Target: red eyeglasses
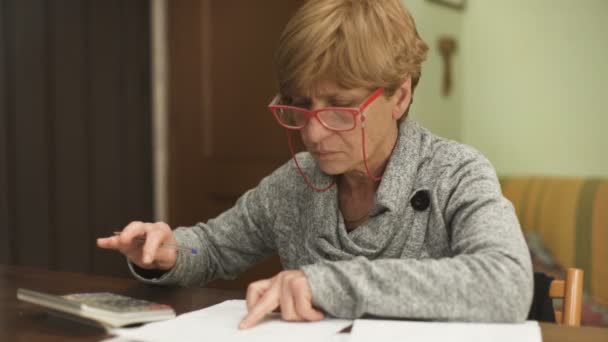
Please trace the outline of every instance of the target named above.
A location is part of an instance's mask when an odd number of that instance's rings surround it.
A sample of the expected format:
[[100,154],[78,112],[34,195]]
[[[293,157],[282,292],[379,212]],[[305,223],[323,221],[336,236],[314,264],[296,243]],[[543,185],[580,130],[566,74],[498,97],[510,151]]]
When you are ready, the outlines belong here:
[[279,124],[285,128],[291,130],[302,130],[313,116],[327,129],[337,132],[344,132],[352,130],[356,127],[356,120],[358,115],[362,116],[362,122],[366,121],[363,113],[364,109],[384,92],[384,88],[380,87],[367,97],[360,106],[351,108],[347,107],[328,107],[315,110],[308,110],[304,108],[286,105],[277,104],[280,98],[277,94],[268,107],[271,112]]

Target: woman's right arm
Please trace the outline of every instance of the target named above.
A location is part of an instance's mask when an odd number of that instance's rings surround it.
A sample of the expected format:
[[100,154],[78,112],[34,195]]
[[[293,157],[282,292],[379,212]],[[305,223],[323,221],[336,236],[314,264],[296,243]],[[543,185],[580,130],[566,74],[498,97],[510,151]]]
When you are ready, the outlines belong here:
[[[271,177],[267,177],[255,188],[245,193],[232,208],[206,223],[200,223],[191,227],[183,227],[173,230],[164,222],[150,223],[134,222],[125,227],[120,235],[99,239],[97,243],[99,247],[117,250],[126,256],[129,262],[129,266],[135,277],[142,281],[154,283],[167,284],[176,283],[182,285],[203,285],[217,278],[231,279],[250,266],[262,260],[276,250],[274,235],[271,228],[272,222],[269,191],[272,187],[268,184]],[[160,248],[161,244],[175,244],[196,249],[197,253],[167,248]],[[133,238],[145,236],[144,246]]]

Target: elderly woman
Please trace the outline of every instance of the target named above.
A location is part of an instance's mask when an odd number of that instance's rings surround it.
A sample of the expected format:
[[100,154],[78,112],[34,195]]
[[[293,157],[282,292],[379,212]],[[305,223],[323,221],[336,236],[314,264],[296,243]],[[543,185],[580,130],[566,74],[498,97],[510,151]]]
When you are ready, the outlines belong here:
[[[279,308],[283,319],[293,321],[316,321],[327,315],[352,319],[367,314],[389,317],[470,321],[514,322],[526,319],[532,295],[531,261],[512,206],[503,196],[493,167],[481,154],[467,146],[435,136],[406,117],[428,48],[418,35],[412,18],[398,0],[309,0],[298,10],[283,32],[276,57],[279,93],[269,107],[279,124],[302,141],[307,152],[294,153],[294,159],[276,170],[238,200],[234,207],[209,222],[173,231],[166,224],[133,222],[118,236],[98,240],[99,247],[117,249],[128,257],[133,274],[142,281],[161,284],[203,285],[216,278],[231,278],[272,253],[278,252],[285,270],[271,278],[252,283],[247,290],[248,313],[241,323],[241,329],[253,326],[267,314]],[[158,247],[162,244],[185,244],[200,249],[198,254]],[[143,234],[147,238],[143,248],[132,239]]]

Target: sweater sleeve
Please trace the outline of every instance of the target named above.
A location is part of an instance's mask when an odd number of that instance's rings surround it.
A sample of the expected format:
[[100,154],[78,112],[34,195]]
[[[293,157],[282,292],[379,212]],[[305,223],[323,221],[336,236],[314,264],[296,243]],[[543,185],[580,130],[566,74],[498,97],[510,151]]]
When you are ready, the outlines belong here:
[[357,318],[367,314],[384,317],[489,322],[516,322],[525,320],[530,306],[533,290],[532,271],[530,257],[512,205],[502,195],[494,169],[484,157],[465,161],[445,172],[437,189],[438,203],[443,203],[443,217],[449,234],[452,256],[439,259],[386,259],[370,260],[361,256],[345,261],[323,262],[302,267],[310,284],[314,304],[333,316],[347,318]]
[[232,279],[250,266],[262,260],[276,250],[275,241],[271,227],[273,218],[270,214],[270,205],[268,193],[270,179],[266,178],[255,188],[245,193],[232,208],[206,223],[200,223],[191,227],[181,227],[172,232],[178,244],[197,249],[198,253],[194,254],[186,251],[178,250],[175,266],[167,272],[147,277],[150,273],[145,274],[129,263],[130,272],[139,280],[147,283],[162,284],[177,284],[182,286],[197,285],[202,286],[215,279]]

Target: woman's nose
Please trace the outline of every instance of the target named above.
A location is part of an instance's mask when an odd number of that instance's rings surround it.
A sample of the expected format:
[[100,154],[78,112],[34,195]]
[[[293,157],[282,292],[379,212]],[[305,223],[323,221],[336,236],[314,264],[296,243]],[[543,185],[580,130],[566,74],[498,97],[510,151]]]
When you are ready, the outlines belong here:
[[332,134],[332,131],[323,126],[317,117],[311,117],[306,125],[301,132],[304,140],[314,143],[317,143],[321,141],[326,137]]

